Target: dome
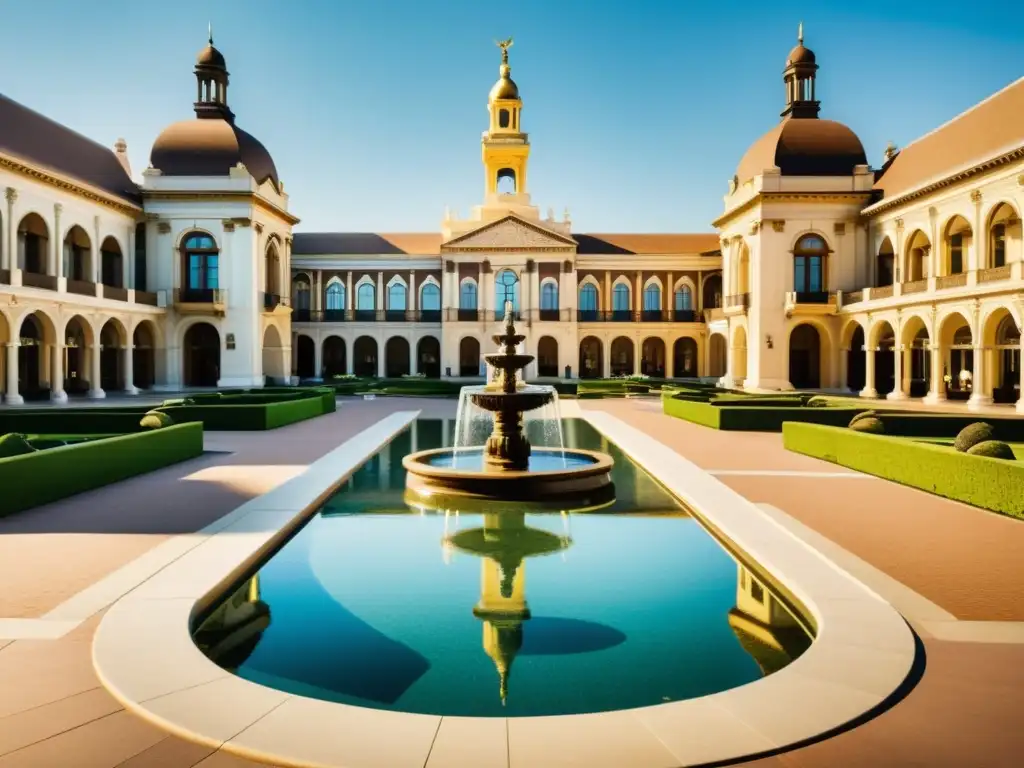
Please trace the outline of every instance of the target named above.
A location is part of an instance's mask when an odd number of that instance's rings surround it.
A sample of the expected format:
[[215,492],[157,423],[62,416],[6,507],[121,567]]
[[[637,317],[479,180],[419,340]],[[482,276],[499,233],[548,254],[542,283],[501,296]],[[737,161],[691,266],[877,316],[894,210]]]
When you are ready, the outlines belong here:
[[493,101],[502,98],[519,99],[519,87],[507,72],[503,72],[501,77],[490,91],[489,99]]
[[812,65],[816,63],[815,53],[801,44],[794,47],[787,56],[786,67],[799,64]]
[[197,66],[206,67],[213,67],[226,68],[226,63],[224,56],[211,44],[199,52],[196,63]]
[[844,124],[830,120],[790,118],[784,120],[754,143],[748,150],[739,164],[736,175],[741,183],[759,174],[776,165],[784,176],[851,176],[855,166],[868,164],[864,148],[856,134]]
[[172,124],[159,135],[153,145],[150,158],[151,165],[167,176],[226,176],[241,161],[258,184],[270,179],[279,188],[278,175],[272,158],[264,146],[251,135],[224,119],[197,118]]

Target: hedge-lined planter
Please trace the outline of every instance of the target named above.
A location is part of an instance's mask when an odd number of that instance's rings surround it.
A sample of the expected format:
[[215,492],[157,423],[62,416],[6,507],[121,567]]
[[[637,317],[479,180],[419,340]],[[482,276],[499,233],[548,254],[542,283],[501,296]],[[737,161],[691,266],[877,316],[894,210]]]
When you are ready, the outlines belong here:
[[699,395],[686,396],[672,395],[662,397],[663,410],[665,414],[719,430],[743,431],[778,432],[783,428],[783,423],[797,421],[838,426],[845,426],[854,416],[866,408],[809,407],[782,401],[780,405],[770,405],[775,401],[764,398],[752,398],[741,403],[732,400],[708,401]]
[[8,410],[0,410],[0,434],[18,433],[42,435],[65,434],[118,434],[140,432],[139,420],[151,408],[147,407],[117,408],[94,407],[77,409],[67,408],[41,410],[37,411],[16,409]]
[[949,447],[918,442],[906,438],[869,434],[842,428],[789,422],[783,425],[783,445],[789,450],[986,509],[1019,518],[1024,518],[1024,460],[1010,461],[960,453]]
[[203,429],[200,423],[187,423],[137,433],[97,439],[8,458],[0,459],[0,517],[64,498],[199,456],[203,451]]
[[167,413],[176,423],[191,422],[201,422],[205,430],[212,431],[259,431],[277,428],[325,414],[336,410],[335,391],[327,387],[299,390],[283,390],[267,393],[262,391],[192,396],[195,405],[166,405],[154,409]]

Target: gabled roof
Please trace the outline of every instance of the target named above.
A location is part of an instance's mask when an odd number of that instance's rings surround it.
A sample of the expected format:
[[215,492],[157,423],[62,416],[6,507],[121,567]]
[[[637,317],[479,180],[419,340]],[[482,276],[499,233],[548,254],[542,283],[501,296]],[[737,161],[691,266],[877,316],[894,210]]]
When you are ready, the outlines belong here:
[[141,195],[138,187],[129,176],[113,151],[32,110],[0,94],[0,152],[14,157],[42,170],[48,170],[89,185],[123,200],[136,205],[141,204]]
[[718,233],[666,234],[644,234],[578,234],[573,236],[578,244],[578,253],[589,255],[622,254],[697,254],[720,250],[720,239]]
[[[569,236],[549,229],[534,222],[510,214],[461,234],[443,243],[443,247],[475,247],[485,249],[492,246],[505,247],[507,243],[501,243],[500,238],[511,238],[511,242],[507,244],[516,247],[530,248],[558,243],[560,247],[576,247],[576,242]],[[489,236],[499,238],[499,242],[490,244],[486,241]],[[474,239],[478,241],[475,245],[471,244]]]
[[939,182],[984,162],[1024,147],[1024,78],[1021,78],[941,126],[904,147],[878,177],[873,188],[883,191],[883,201],[901,196],[916,190]]

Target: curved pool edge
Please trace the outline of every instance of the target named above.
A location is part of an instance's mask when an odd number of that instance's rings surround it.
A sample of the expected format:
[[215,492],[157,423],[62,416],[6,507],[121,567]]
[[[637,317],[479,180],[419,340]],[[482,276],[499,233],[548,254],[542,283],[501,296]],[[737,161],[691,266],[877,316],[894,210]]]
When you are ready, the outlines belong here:
[[670,449],[609,414],[584,410],[581,415],[724,537],[786,588],[817,624],[817,638],[810,648],[790,665],[768,677],[709,696],[636,709],[590,714],[511,718],[446,717],[361,708],[288,694],[247,681],[215,665],[191,642],[190,620],[234,579],[262,558],[314,511],[313,506],[417,416],[415,412],[393,414],[310,465],[305,473],[231,513],[232,522],[116,602],[102,619],[93,643],[93,664],[102,684],[131,712],[178,736],[245,757],[284,766],[353,766],[373,764],[429,766],[506,764],[545,765],[545,755],[556,749],[562,761],[583,765],[696,765],[753,756],[782,749],[834,731],[881,707],[905,681],[915,661],[915,639],[905,621],[887,602],[768,517],[753,504]]

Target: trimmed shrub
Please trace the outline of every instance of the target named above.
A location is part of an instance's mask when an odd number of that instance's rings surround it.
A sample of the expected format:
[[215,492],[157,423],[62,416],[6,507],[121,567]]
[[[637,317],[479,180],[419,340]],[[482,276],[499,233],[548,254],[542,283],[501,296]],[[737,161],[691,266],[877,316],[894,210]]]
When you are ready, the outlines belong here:
[[873,410],[866,410],[860,413],[859,413],[852,418],[849,424],[852,427],[854,423],[862,419],[867,418],[878,418],[878,413]]
[[145,414],[140,422],[141,427],[148,430],[164,428],[173,425],[174,421],[164,412],[154,410]]
[[856,419],[851,421],[848,428],[854,431],[875,434],[885,434],[885,427],[883,422],[877,418],[873,417],[868,417],[857,420]]
[[969,425],[960,430],[954,442],[954,449],[960,452],[966,452],[976,445],[986,442],[994,441],[996,437],[995,429],[990,424],[983,422],[978,422]]
[[[919,413],[880,411],[878,416],[886,426],[886,434],[908,437],[943,438],[952,440],[960,430],[977,422],[977,417],[957,414]],[[1011,417],[988,417],[985,421],[995,429],[995,438],[1010,443],[1024,442],[1024,419]]]
[[0,516],[20,511],[100,487],[201,455],[203,450],[203,432],[200,424],[191,423],[137,433],[90,440],[16,456],[0,459],[0,486],[5,490],[0,496]]
[[971,455],[1013,461],[1016,457],[1011,447],[1003,442],[995,440],[987,440],[973,445],[965,452]]
[[24,434],[16,433],[11,433],[0,436],[0,458],[5,458],[18,456],[34,452],[35,449],[29,444]]
[[805,405],[809,407],[827,407],[831,406],[831,402],[826,398],[822,396],[813,396],[806,401]]
[[0,410],[0,433],[18,433],[36,435],[74,434],[107,435],[140,432],[139,421],[150,407],[108,407],[47,409],[35,411],[24,409]]

